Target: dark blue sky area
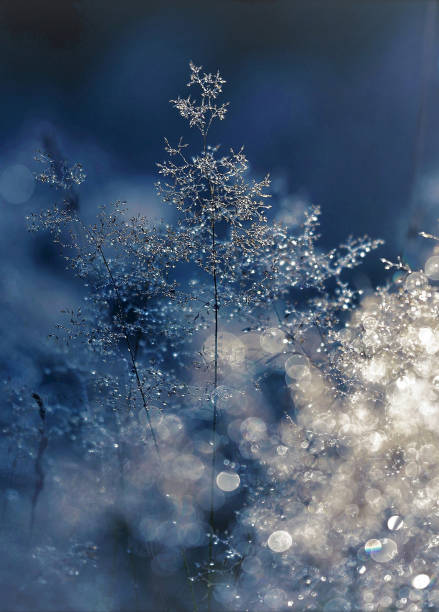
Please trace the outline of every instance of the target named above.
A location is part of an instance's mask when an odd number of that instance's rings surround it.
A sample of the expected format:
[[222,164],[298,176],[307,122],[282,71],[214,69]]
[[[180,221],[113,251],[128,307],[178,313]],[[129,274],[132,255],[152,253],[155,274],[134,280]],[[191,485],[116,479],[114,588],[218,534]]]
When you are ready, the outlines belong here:
[[[333,245],[351,233],[384,237],[387,244],[382,254],[392,258],[407,248],[406,236],[439,218],[435,192],[438,179],[438,75],[437,14],[435,1],[290,0],[266,1],[166,2],[83,0],[74,3],[68,0],[3,0],[0,6],[0,78],[3,111],[0,120],[3,145],[0,160],[3,167],[18,163],[31,166],[33,150],[47,133],[55,138],[66,157],[84,162],[89,177],[81,205],[92,208],[99,198],[144,200],[153,208],[160,207],[151,192],[155,162],[163,158],[162,138],[187,135],[186,127],[167,101],[184,92],[190,58],[212,71],[218,68],[228,82],[224,97],[232,102],[229,115],[212,136],[226,147],[244,144],[255,175],[270,171],[280,192],[274,206],[286,195],[298,196],[323,207],[323,243]],[[32,199],[14,209],[17,215],[40,204],[42,194],[37,187]],[[376,257],[366,268],[379,281],[386,275]]]

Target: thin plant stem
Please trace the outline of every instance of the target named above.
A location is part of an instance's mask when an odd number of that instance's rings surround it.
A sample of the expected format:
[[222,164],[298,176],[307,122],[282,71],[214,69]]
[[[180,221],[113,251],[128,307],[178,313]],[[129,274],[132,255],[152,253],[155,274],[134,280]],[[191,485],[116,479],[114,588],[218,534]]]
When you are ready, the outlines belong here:
[[[218,384],[218,331],[219,327],[218,312],[219,308],[217,275],[216,254],[215,217],[215,211],[213,212],[211,224],[211,235],[212,239],[211,246],[212,270],[214,299],[214,360],[213,403],[212,426],[212,456],[210,486],[210,500],[209,523],[211,532],[209,541],[208,554],[208,611],[210,612],[211,608],[212,592],[212,582],[210,578],[214,563],[213,544],[214,546],[215,522],[214,500],[215,488],[216,458],[216,440],[217,418],[217,396],[216,392]],[[214,196],[214,189],[210,180],[209,176],[207,176],[211,199],[213,204]],[[207,152],[207,134],[210,124],[203,135],[204,147],[205,156]]]
[[[152,423],[143,388],[135,359],[137,348],[133,349],[131,345],[126,327],[123,321],[122,312],[122,301],[118,287],[106,257],[100,244],[97,242],[97,247],[106,268],[116,295],[120,321],[127,346],[136,380],[137,386],[142,399],[143,406],[145,410],[155,449],[160,462],[161,464],[161,457],[156,435]],[[185,550],[181,549],[184,560],[185,569],[188,582],[190,582],[191,591],[193,592],[193,586],[189,579],[189,568],[186,559]],[[196,603],[195,604],[194,612],[197,612]],[[195,596],[193,595],[194,603],[195,601]]]
[[46,431],[46,411],[42,399],[36,392],[31,395],[38,405],[41,422],[41,427],[39,428],[40,438],[35,464],[36,482],[31,502],[30,531],[31,537],[32,539],[33,529],[35,521],[36,509],[39,497],[44,487],[45,481],[45,474],[43,468],[43,457],[48,445],[48,439]]
[[[118,286],[115,279],[106,256],[99,241],[95,238],[92,230],[96,246],[106,269],[115,293],[117,306],[119,313],[119,318],[123,333],[130,357],[133,371],[135,375],[138,390],[142,400],[143,407],[146,413],[148,424],[154,444],[156,453],[161,465],[161,457],[157,439],[152,423],[150,414],[136,362],[136,356],[138,345],[138,338],[134,349],[131,345],[127,329],[123,319],[122,301]],[[189,579],[189,569],[184,548],[182,548],[181,552],[184,559],[184,564],[188,582],[190,582],[190,587],[193,594],[193,598],[195,606],[194,609],[197,612],[195,597],[193,590],[193,586]]]
[[160,459],[160,452],[155,432],[152,423],[150,414],[138,369],[136,363],[134,350],[131,344],[125,324],[123,321],[122,301],[118,287],[111,270],[107,259],[100,244],[97,242],[97,247],[109,276],[116,295],[120,322],[125,341],[127,346],[132,366],[132,371],[134,372],[138,389],[146,415],[148,424],[158,458]]
[[2,531],[6,524],[5,518],[7,513],[8,505],[8,497],[6,493],[7,489],[12,489],[14,484],[16,469],[18,461],[19,455],[19,450],[12,461],[11,469],[8,476],[8,485],[6,488],[5,494],[4,496],[0,518],[0,524],[1,526],[0,528]]
[[193,583],[190,579],[190,576],[189,567],[185,551],[183,548],[181,551],[183,562],[187,578],[190,584],[190,588],[193,604],[193,608],[194,612],[198,612],[198,609],[195,595]]
[[213,272],[214,298],[214,315],[215,319],[214,340],[214,381],[213,404],[212,427],[212,459],[211,470],[210,493],[210,505],[209,522],[211,529],[209,544],[209,571],[208,594],[208,609],[210,610],[211,603],[212,587],[210,579],[210,571],[214,563],[213,554],[213,542],[215,530],[214,496],[215,490],[216,456],[216,439],[217,417],[217,396],[216,392],[218,383],[218,311],[219,307],[218,300],[218,290],[215,257],[216,246],[215,245],[215,222],[212,220],[212,251],[214,259]]

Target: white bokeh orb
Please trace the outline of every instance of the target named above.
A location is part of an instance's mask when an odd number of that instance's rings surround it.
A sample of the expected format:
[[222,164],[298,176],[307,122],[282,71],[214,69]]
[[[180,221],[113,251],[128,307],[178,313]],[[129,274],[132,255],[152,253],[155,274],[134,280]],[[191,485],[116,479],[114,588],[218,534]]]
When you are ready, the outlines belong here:
[[274,552],[281,553],[287,551],[292,545],[292,537],[287,531],[279,530],[272,533],[269,537],[267,543],[270,549]]
[[436,255],[429,258],[426,262],[424,268],[425,275],[431,280],[435,281],[439,280],[439,256]]
[[260,343],[261,347],[265,352],[273,354],[282,352],[285,348],[287,344],[286,336],[283,331],[277,328],[269,328],[264,331],[260,336]]
[[427,588],[429,585],[431,580],[429,576],[426,574],[417,574],[412,580],[412,584],[413,588],[420,590]]
[[216,479],[216,483],[219,489],[225,492],[231,492],[235,490],[239,487],[240,483],[240,476],[235,472],[228,472],[222,471],[217,475]]

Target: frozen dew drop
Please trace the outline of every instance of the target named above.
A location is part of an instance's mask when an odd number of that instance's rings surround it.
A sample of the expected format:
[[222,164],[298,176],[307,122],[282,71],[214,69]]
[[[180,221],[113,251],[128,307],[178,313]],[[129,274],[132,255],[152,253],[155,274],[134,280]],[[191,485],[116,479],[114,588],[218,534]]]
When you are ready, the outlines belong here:
[[232,585],[227,583],[222,583],[224,584],[219,584],[215,586],[214,595],[215,599],[222,604],[228,609],[230,605],[236,597],[236,590]]
[[212,403],[212,404],[220,402],[226,402],[232,398],[233,396],[232,392],[224,385],[219,385],[212,393],[210,398]]
[[371,554],[371,553],[376,551],[380,551],[382,547],[381,541],[377,539],[371,539],[366,542],[365,547],[364,547],[367,554]]
[[243,559],[242,567],[243,571],[249,574],[258,575],[262,574],[263,569],[262,567],[262,563],[260,559],[256,557],[247,557]]
[[439,280],[439,256],[436,255],[429,258],[426,262],[424,267],[424,271],[427,277],[432,280],[435,281]]
[[376,331],[366,330],[366,332],[363,336],[362,339],[365,345],[371,348],[373,348],[379,345],[382,341],[382,336],[378,333]]
[[422,590],[429,586],[431,580],[430,577],[426,574],[417,574],[412,580],[412,586],[416,589]]
[[239,487],[240,483],[240,478],[238,474],[234,472],[227,472],[223,471],[218,474],[216,478],[216,481],[218,488],[225,492],[230,492],[235,490]]
[[368,440],[370,451],[373,453],[377,452],[381,447],[386,438],[385,434],[376,430],[369,435]]
[[261,440],[265,437],[266,433],[266,426],[263,420],[259,418],[255,417],[249,417],[242,422],[240,428],[241,433],[245,440],[256,442]]
[[377,319],[374,317],[370,315],[365,315],[362,319],[362,324],[363,326],[366,331],[371,331],[375,330],[378,324]]
[[[236,336],[227,332],[223,332],[218,335],[217,349],[219,358],[223,363],[227,363],[229,366],[234,367],[239,366],[245,360],[246,350],[244,343]],[[215,336],[211,335],[206,340],[203,346],[203,353],[208,361],[209,362],[213,362],[215,358]]]
[[422,289],[427,285],[428,281],[425,275],[421,272],[413,272],[409,273],[405,280],[404,284],[404,288],[409,292],[414,292],[418,291]]
[[401,529],[404,523],[404,522],[401,516],[397,515],[393,515],[388,519],[387,524],[389,530],[394,531]]
[[421,327],[418,332],[419,339],[423,346],[425,350],[428,354],[432,354],[436,353],[439,349],[439,344],[436,335],[431,327]]
[[278,588],[273,588],[268,590],[264,597],[264,602],[267,607],[271,610],[278,610],[283,608],[286,600],[286,593],[282,589]]
[[281,553],[287,551],[292,545],[292,537],[287,531],[279,530],[272,533],[268,539],[267,543],[270,549],[274,552]]
[[375,542],[374,543],[369,551],[366,548],[366,552],[369,552],[371,559],[379,563],[384,563],[388,562],[394,558],[398,552],[396,543],[392,539],[388,538],[384,538],[380,540],[374,540],[366,542],[366,547],[371,542]]
[[413,461],[409,461],[406,465],[404,469],[404,472],[407,477],[411,478],[415,478],[418,476],[419,470],[417,463]]
[[[180,418],[173,414],[160,414],[162,413],[157,411],[150,410],[152,424],[158,438],[165,440],[171,440],[176,438],[174,437],[183,432],[183,424]],[[149,430],[149,423],[147,423],[148,427]]]
[[304,377],[308,371],[309,367],[308,360],[306,356],[300,353],[295,353],[288,358],[285,363],[285,370],[287,375],[292,379],[298,380]]
[[173,471],[176,477],[181,481],[187,480],[191,481],[195,481],[202,477],[204,469],[204,465],[199,458],[189,453],[187,454],[180,454],[176,459],[173,466]]
[[285,349],[286,345],[286,340],[285,335],[283,331],[277,328],[269,328],[262,333],[260,337],[260,344],[263,350],[268,353],[277,353],[281,352]]
[[364,496],[366,501],[372,506],[376,506],[380,503],[382,498],[381,493],[378,489],[374,488],[371,488],[366,491]]

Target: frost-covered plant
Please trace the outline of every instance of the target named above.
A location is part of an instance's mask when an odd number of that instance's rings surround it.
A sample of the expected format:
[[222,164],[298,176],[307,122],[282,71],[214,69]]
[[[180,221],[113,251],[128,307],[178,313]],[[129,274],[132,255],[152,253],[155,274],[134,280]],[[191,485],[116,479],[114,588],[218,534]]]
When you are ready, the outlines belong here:
[[382,240],[372,240],[367,237],[359,238],[351,237],[337,248],[326,252],[319,247],[318,242],[320,236],[318,232],[320,208],[315,205],[306,210],[303,224],[298,227],[279,226],[272,228],[272,238],[265,252],[264,261],[255,263],[267,267],[270,263],[275,271],[264,295],[265,301],[284,302],[285,328],[304,330],[316,325],[327,331],[337,322],[341,312],[348,310],[354,305],[357,295],[343,278],[343,272],[358,266],[369,252],[382,244]]
[[[184,327],[176,318],[178,298],[173,280],[168,282],[169,270],[173,268],[178,246],[171,228],[152,228],[146,219],[138,217],[127,220],[123,204],[117,203],[101,209],[96,222],[85,224],[77,210],[62,204],[30,218],[30,228],[48,230],[56,244],[62,247],[66,261],[88,289],[83,308],[65,311],[66,321],[58,326],[56,337],[65,339],[69,346],[69,367],[79,375],[85,387],[86,401],[80,415],[81,435],[86,461],[94,460],[98,487],[105,495],[94,498],[95,508],[112,508],[126,519],[135,514],[143,496],[142,489],[154,489],[155,506],[154,515],[161,507],[164,519],[180,513],[179,507],[172,508],[166,499],[174,488],[179,472],[167,464],[167,478],[163,477],[162,462],[173,461],[183,445],[181,419],[165,411],[172,402],[178,386],[175,374],[177,348],[182,342]],[[141,554],[152,555],[155,541],[165,541],[163,533],[159,535],[155,519],[146,517],[137,528],[134,540],[144,543],[135,547]],[[186,545],[192,527],[192,539],[195,543],[199,537],[196,524],[197,517],[186,511],[176,543]],[[62,164],[63,171],[69,173],[67,164]],[[178,257],[184,256],[184,250],[178,249]],[[148,511],[145,503],[142,513]]]
[[[267,220],[264,213],[268,207],[264,202],[268,195],[265,191],[269,184],[268,176],[261,181],[249,181],[246,176],[248,163],[242,149],[236,152],[232,150],[227,154],[219,154],[219,148],[208,144],[209,131],[215,119],[224,120],[227,104],[218,104],[217,99],[225,82],[219,74],[202,73],[201,68],[190,63],[191,77],[187,87],[197,87],[197,97],[177,98],[173,103],[183,118],[188,119],[190,127],[198,128],[202,138],[202,153],[188,157],[185,144],[181,140],[174,148],[166,140],[166,150],[169,156],[169,161],[159,164],[159,171],[165,179],[157,183],[158,192],[164,201],[174,204],[180,212],[179,223],[180,236],[187,248],[188,260],[200,267],[210,278],[210,288],[197,282],[197,294],[205,300],[205,308],[213,312],[214,324],[212,347],[203,353],[211,354],[212,379],[212,455],[209,521],[211,529],[209,548],[209,569],[214,571],[213,540],[216,531],[214,510],[217,440],[217,390],[219,382],[219,341],[224,340],[224,335],[220,335],[220,314],[224,313],[224,318],[233,316],[251,302],[254,295],[260,294],[261,275],[253,275],[249,265],[256,260],[268,242]],[[209,579],[208,605],[210,608],[211,584]]]
[[235,585],[223,583],[219,597],[233,609],[239,609],[233,597],[239,595],[245,606],[266,609],[378,610],[397,609],[419,611],[438,607],[439,593],[435,580],[438,557],[438,481],[439,369],[437,361],[439,350],[438,305],[439,256],[434,255],[427,260],[424,271],[413,271],[400,261],[396,266],[399,271],[394,283],[367,296],[343,328],[332,332],[333,346],[329,365],[322,373],[307,357],[286,359],[284,366],[291,397],[289,411],[282,420],[271,427],[270,434],[256,452],[265,477],[253,492],[233,535],[239,550],[247,549],[239,582]]
[[[74,210],[57,206],[31,218],[31,230],[43,228],[52,232],[53,240],[68,253],[63,256],[77,276],[84,280],[90,295],[85,297],[85,306],[67,313],[68,323],[58,325],[58,333],[64,332],[66,339],[71,342],[82,337],[92,351],[99,352],[105,364],[120,358],[125,362],[133,385],[137,390],[145,413],[149,421],[149,403],[159,396],[165,386],[171,395],[173,386],[171,379],[166,377],[166,385],[162,380],[165,375],[161,369],[166,355],[174,345],[176,330],[169,313],[175,294],[174,284],[168,281],[168,271],[174,264],[177,249],[172,231],[167,227],[161,232],[150,226],[145,218],[138,217],[127,220],[123,204],[117,202],[110,206],[101,208],[96,223],[86,225]],[[150,423],[151,436],[157,448],[153,427]],[[156,342],[158,333],[163,333],[160,343]],[[107,375],[112,373],[106,365]]]
[[[327,487],[339,459],[339,445],[318,414],[316,426],[313,411],[325,404],[331,420],[338,398],[331,375],[344,369],[331,356],[330,345],[340,340],[334,336],[339,314],[352,308],[356,295],[341,275],[358,264],[380,241],[350,239],[338,249],[327,252],[318,249],[318,207],[308,209],[303,225],[291,227],[267,221],[269,176],[258,181],[248,178],[248,162],[243,150],[224,152],[209,142],[213,121],[224,119],[228,105],[217,102],[225,81],[218,74],[206,74],[191,62],[189,88],[197,88],[197,95],[172,101],[177,110],[201,136],[201,152],[191,154],[182,139],[175,146],[166,141],[167,161],[159,164],[158,196],[177,208],[177,224],[153,226],[146,217],[128,218],[123,202],[101,207],[95,222],[86,222],[76,207],[63,203],[30,218],[31,229],[46,229],[63,251],[67,264],[84,283],[88,292],[80,309],[66,311],[67,320],[55,332],[70,343],[69,365],[81,379],[85,398],[75,436],[86,455],[86,481],[97,484],[91,496],[94,505],[118,513],[129,530],[128,555],[149,555],[158,574],[185,568],[207,608],[239,609],[259,603],[280,610],[285,604],[258,559],[273,563],[264,543],[272,522],[273,506],[287,506],[284,517],[309,497],[314,486]],[[37,179],[68,191],[84,179],[83,168],[40,153],[37,159],[47,165]],[[285,406],[274,399],[265,379],[284,368],[297,396],[288,419],[279,421]],[[139,592],[139,578],[132,578],[134,594]],[[256,595],[247,602],[247,588]]]
[[[159,165],[159,170],[166,180],[158,183],[158,191],[164,200],[177,206],[180,212],[179,227],[182,239],[186,241],[188,257],[210,276],[207,286],[201,279],[196,283],[197,293],[205,299],[205,308],[213,312],[214,324],[213,336],[204,343],[204,354],[213,369],[213,452],[211,476],[211,498],[210,525],[214,534],[214,497],[218,386],[221,381],[221,391],[226,397],[222,403],[227,406],[227,394],[234,395],[230,378],[219,381],[219,362],[233,364],[237,370],[246,360],[248,337],[229,334],[230,323],[245,325],[246,331],[264,331],[259,344],[268,354],[293,352],[292,343],[312,326],[317,326],[321,335],[331,328],[338,313],[353,306],[354,293],[341,278],[342,271],[356,266],[367,253],[381,243],[367,239],[350,240],[338,250],[322,253],[316,246],[319,208],[314,207],[307,211],[303,225],[293,229],[278,224],[270,225],[266,220],[268,177],[259,182],[251,181],[246,177],[248,162],[242,150],[223,155],[217,146],[209,146],[208,139],[213,120],[225,118],[226,105],[218,105],[217,100],[224,82],[220,75],[203,74],[200,68],[191,64],[191,78],[187,86],[198,88],[198,97],[179,98],[173,102],[180,114],[201,133],[203,147],[200,155],[188,155],[182,139],[175,147],[165,141],[170,160]],[[275,329],[268,325],[273,309],[280,320]],[[211,551],[208,560],[212,563]]]

